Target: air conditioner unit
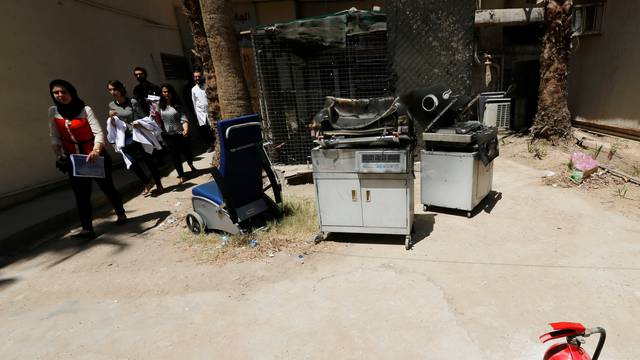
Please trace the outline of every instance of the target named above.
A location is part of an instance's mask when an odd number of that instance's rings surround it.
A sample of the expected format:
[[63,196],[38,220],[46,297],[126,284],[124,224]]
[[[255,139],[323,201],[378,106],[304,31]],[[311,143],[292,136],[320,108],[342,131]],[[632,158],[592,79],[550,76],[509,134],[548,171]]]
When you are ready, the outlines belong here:
[[496,127],[502,129],[509,129],[511,122],[511,98],[490,98],[485,100],[482,122],[485,126]]

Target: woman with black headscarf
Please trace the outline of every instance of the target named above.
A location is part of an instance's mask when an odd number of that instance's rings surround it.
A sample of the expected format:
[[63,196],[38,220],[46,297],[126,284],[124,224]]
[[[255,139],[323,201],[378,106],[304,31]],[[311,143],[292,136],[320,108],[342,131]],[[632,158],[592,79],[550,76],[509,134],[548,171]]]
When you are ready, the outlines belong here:
[[50,135],[53,151],[58,158],[57,165],[64,172],[68,172],[72,188],[75,196],[77,207],[83,230],[76,235],[88,239],[95,237],[92,222],[92,213],[91,198],[92,178],[74,176],[68,159],[71,154],[80,154],[87,155],[87,161],[93,164],[100,155],[104,158],[105,178],[95,178],[98,185],[106,195],[113,207],[117,216],[116,223],[120,224],[126,222],[126,217],[121,198],[114,186],[111,175],[111,158],[104,149],[105,139],[105,134],[92,109],[88,106],[78,97],[76,89],[68,82],[64,80],[53,80],[49,85],[50,92],[54,105],[49,108],[49,116]]

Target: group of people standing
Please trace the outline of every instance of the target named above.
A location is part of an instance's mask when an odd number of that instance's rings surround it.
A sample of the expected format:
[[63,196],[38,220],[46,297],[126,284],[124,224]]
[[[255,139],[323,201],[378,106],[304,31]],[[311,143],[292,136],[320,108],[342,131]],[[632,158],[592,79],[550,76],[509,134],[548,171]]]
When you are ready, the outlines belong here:
[[[108,105],[108,119],[107,132],[97,117],[93,109],[85,104],[78,95],[74,86],[67,81],[59,79],[50,82],[49,89],[54,105],[49,108],[49,123],[51,143],[54,153],[57,157],[56,165],[62,171],[68,174],[75,197],[77,208],[83,229],[75,236],[90,239],[96,237],[92,224],[91,190],[94,179],[112,205],[117,216],[116,224],[123,224],[127,219],[121,198],[114,186],[111,171],[111,158],[105,149],[108,132],[116,132],[116,124],[121,124],[122,137],[117,148],[115,142],[111,145],[124,157],[129,170],[133,171],[143,184],[143,195],[162,194],[164,190],[158,166],[161,161],[160,147],[166,148],[169,153],[181,184],[187,180],[182,164],[184,157],[192,173],[196,171],[191,148],[189,122],[176,91],[172,85],[167,83],[158,86],[148,81],[146,69],[137,66],[133,72],[138,82],[133,91],[133,97],[127,96],[127,90],[120,80],[110,80],[107,84],[107,90],[114,99]],[[204,80],[202,71],[196,70],[193,75],[196,83],[191,92],[195,112],[198,119],[199,130],[209,147],[208,152],[213,151],[213,138],[208,120],[207,101],[204,89]],[[86,155],[87,163],[93,163],[101,156],[104,160],[104,177],[93,178],[74,175],[69,158],[74,154]],[[152,142],[163,145],[145,146],[135,140],[134,134],[150,123],[158,129],[158,139]],[[143,170],[142,163],[148,168],[149,175]],[[158,102],[148,101],[160,97]]]

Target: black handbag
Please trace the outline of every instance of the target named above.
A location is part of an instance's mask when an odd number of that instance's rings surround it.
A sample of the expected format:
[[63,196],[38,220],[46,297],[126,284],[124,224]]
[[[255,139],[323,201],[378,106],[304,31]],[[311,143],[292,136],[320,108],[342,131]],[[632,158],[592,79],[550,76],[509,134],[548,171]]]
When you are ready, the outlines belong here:
[[70,171],[72,166],[71,161],[69,157],[64,155],[58,157],[55,164],[58,169],[59,170],[63,173],[66,173]]

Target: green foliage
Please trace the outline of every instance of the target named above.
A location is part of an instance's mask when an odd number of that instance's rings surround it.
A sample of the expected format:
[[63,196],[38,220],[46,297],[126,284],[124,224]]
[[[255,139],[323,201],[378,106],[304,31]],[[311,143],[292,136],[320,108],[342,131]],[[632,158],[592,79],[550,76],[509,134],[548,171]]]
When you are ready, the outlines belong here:
[[533,154],[534,158],[541,160],[547,155],[547,150],[545,146],[541,143],[538,142],[534,143],[529,143],[528,146],[528,152],[532,154]]
[[598,147],[594,149],[593,154],[593,159],[596,160],[597,160],[597,158],[601,152],[603,148],[603,145],[599,145]]
[[628,189],[627,185],[623,185],[618,187],[615,189],[615,195],[625,200]]
[[614,156],[618,151],[621,145],[620,143],[616,141],[612,144],[609,150],[608,157],[609,160],[612,160]]

